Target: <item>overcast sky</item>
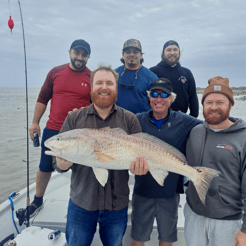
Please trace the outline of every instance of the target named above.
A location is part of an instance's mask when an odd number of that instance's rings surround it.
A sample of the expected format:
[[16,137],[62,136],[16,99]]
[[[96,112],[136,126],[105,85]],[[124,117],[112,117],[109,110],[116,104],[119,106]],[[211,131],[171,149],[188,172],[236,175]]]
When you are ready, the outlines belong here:
[[[133,38],[140,40],[144,54],[144,66],[149,67],[156,65],[160,61],[160,57],[164,43],[171,39],[175,40],[179,43],[181,50],[181,65],[190,69],[194,76],[198,87],[206,87],[208,79],[214,76],[228,77],[232,86],[246,86],[246,0],[240,0],[118,0],[29,0],[20,0],[23,16],[26,42],[28,87],[41,87],[49,70],[56,66],[69,62],[68,50],[75,39],[83,39],[90,43],[91,49],[91,56],[87,64],[92,71],[101,62],[108,64],[115,68],[121,65],[120,59],[122,54],[123,43],[128,39]],[[0,86],[25,87],[25,74],[22,29],[18,0],[0,0]],[[12,36],[7,25],[10,13],[15,24]]]

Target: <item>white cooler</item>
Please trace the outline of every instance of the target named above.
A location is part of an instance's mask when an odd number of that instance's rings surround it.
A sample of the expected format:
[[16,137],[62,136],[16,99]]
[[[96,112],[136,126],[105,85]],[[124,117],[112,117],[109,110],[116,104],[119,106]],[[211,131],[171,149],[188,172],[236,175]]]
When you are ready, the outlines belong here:
[[65,246],[67,245],[65,237],[65,233],[61,233],[61,235],[56,238],[52,240],[49,240],[48,237],[51,232],[53,232],[53,230],[47,229],[46,228],[42,229],[40,227],[32,226],[22,230],[23,231],[19,234],[18,234],[14,240],[16,241],[16,246]]

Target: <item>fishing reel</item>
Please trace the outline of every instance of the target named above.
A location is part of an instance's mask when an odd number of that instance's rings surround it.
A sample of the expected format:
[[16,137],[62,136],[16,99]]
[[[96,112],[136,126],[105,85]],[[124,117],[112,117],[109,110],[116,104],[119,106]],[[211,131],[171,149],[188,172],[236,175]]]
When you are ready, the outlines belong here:
[[26,209],[22,208],[20,208],[20,210],[19,208],[17,212],[16,210],[16,217],[17,217],[19,221],[19,225],[22,226],[22,225],[26,220],[26,216],[27,212]]

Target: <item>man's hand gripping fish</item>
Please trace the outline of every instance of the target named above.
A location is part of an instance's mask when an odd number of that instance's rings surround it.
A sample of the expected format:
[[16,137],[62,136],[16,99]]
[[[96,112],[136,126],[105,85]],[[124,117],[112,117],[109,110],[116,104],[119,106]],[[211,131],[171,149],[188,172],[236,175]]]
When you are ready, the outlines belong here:
[[164,186],[164,181],[169,172],[177,173],[185,176],[192,181],[203,204],[205,204],[205,197],[210,183],[214,177],[218,176],[220,172],[213,169],[202,167],[190,167],[186,162],[185,156],[178,150],[172,146],[157,138],[145,133],[141,133],[129,135],[121,129],[117,128],[111,129],[107,127],[102,129],[76,129],[65,132],[52,137],[45,142],[45,146],[51,149],[51,151],[45,151],[47,155],[57,156],[71,162],[88,166],[93,168],[94,173],[99,183],[104,187],[108,179],[108,169],[121,170],[130,168],[131,161],[135,160],[137,156],[142,156],[148,161],[149,171],[158,184]]

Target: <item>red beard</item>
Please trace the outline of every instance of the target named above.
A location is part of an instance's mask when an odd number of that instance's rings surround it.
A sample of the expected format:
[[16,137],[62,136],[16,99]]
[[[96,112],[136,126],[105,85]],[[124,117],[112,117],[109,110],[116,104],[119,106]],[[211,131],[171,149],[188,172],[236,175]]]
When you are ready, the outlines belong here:
[[97,91],[91,91],[91,101],[98,107],[102,109],[107,108],[113,105],[117,100],[117,91],[110,91],[109,95],[109,97],[107,98],[100,98],[99,95],[101,93],[108,93],[109,91],[107,90],[103,90],[101,89]]
[[[206,122],[211,125],[217,125],[221,123],[227,119],[229,118],[229,116],[230,108],[228,108],[224,113],[223,111],[219,109],[215,110],[208,110],[206,113],[203,109],[203,114]],[[220,115],[218,116],[212,116],[208,115],[211,113],[217,113]]]

